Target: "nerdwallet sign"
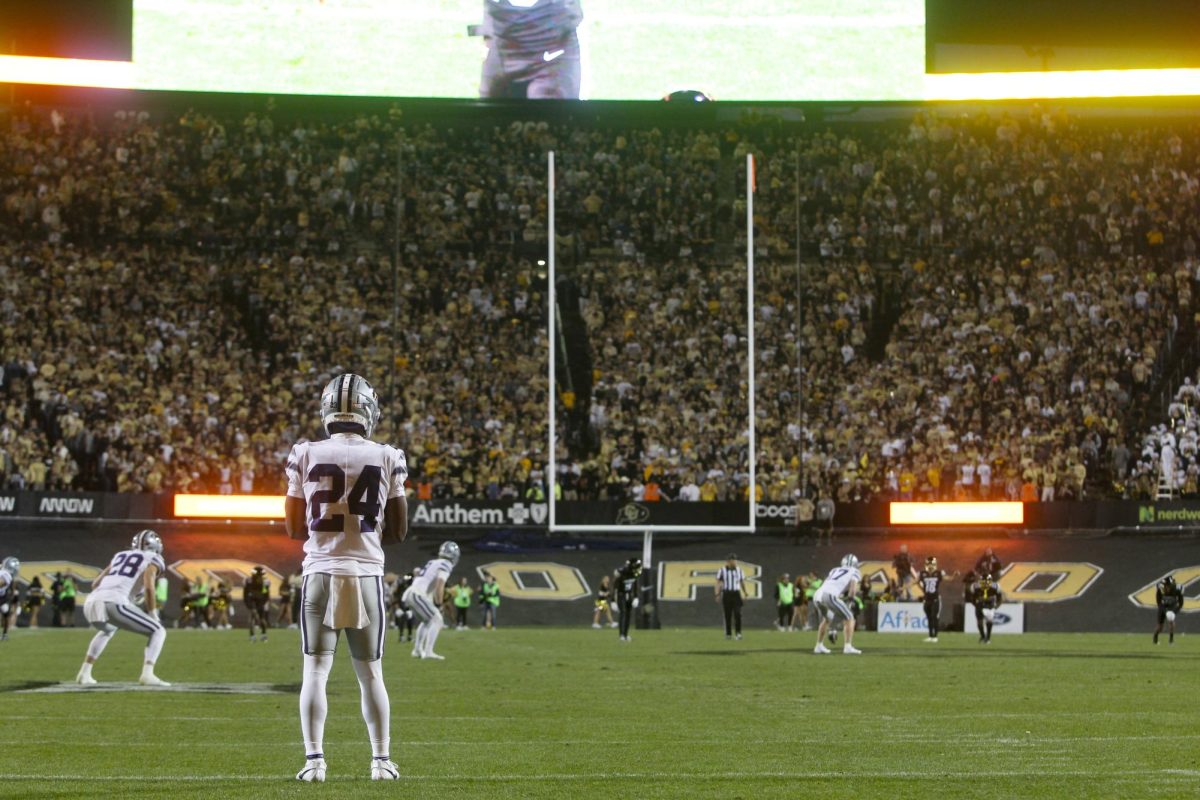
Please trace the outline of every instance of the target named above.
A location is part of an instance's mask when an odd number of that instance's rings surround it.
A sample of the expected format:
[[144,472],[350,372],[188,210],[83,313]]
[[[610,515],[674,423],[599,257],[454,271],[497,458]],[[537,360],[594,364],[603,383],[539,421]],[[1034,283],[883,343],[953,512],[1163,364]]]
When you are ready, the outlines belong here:
[[1139,503],[1138,508],[1137,523],[1138,527],[1195,527],[1200,526],[1200,502],[1175,501],[1171,502]]

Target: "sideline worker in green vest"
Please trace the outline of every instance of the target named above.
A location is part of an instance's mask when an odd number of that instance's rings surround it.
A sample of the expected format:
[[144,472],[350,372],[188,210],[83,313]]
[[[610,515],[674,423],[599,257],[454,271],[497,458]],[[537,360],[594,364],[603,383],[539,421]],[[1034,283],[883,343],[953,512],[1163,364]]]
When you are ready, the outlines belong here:
[[70,627],[74,627],[74,614],[76,606],[76,597],[77,591],[75,583],[71,575],[64,576],[60,599],[60,604],[63,622]]
[[480,601],[482,605],[484,618],[483,627],[487,629],[494,629],[496,625],[497,610],[500,603],[500,590],[493,575],[488,572],[485,576],[485,581],[480,588]]
[[808,583],[805,592],[804,604],[808,610],[806,614],[804,627],[806,631],[811,628],[815,628],[819,621],[814,619],[815,615],[815,605],[810,602],[824,580],[810,572]]
[[792,623],[794,600],[794,587],[789,574],[785,573],[779,577],[775,590],[775,595],[778,615],[776,625],[777,629],[781,631],[793,631]]
[[461,579],[459,584],[451,588],[451,592],[456,614],[456,629],[461,630],[467,629],[467,611],[470,605],[473,590],[468,584],[468,580],[464,575]]
[[194,586],[194,598],[191,604],[195,615],[202,629],[207,629],[209,626],[208,622],[209,612],[209,588],[206,581],[199,579]]
[[161,609],[165,608],[168,597],[168,581],[166,577],[160,574],[156,580],[155,589],[156,604],[153,612],[156,619],[161,620]]

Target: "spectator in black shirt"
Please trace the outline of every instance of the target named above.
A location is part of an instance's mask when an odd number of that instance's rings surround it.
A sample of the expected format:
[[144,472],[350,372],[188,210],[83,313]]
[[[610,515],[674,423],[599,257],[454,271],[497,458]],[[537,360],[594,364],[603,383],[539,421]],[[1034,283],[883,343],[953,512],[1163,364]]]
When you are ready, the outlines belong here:
[[912,586],[916,573],[913,567],[907,544],[902,544],[899,551],[893,558],[892,563],[896,576],[898,591],[898,600],[905,601],[912,601]]
[[1001,574],[1002,568],[1002,564],[999,558],[995,554],[993,548],[989,546],[985,550],[983,554],[976,563],[974,572],[980,575],[991,575],[998,578]]

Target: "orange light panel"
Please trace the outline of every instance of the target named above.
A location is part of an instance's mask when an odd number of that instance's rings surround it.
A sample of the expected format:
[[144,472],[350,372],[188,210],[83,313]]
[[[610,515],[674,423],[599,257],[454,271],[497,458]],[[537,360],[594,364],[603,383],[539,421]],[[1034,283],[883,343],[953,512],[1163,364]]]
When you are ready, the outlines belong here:
[[182,518],[260,519],[283,519],[285,515],[284,510],[284,496],[234,495],[174,495],[174,516]]
[[133,62],[4,55],[0,57],[0,83],[42,84],[106,88],[130,89],[135,88],[135,71]]
[[1024,522],[1023,504],[1019,502],[951,502],[937,503],[891,502],[890,507],[890,524],[895,525],[993,525],[1020,524]]
[[1200,94],[1200,68],[1180,69],[1146,69],[931,74],[924,75],[924,96],[926,100],[972,101],[977,100],[1067,98],[1103,98],[1181,96]]

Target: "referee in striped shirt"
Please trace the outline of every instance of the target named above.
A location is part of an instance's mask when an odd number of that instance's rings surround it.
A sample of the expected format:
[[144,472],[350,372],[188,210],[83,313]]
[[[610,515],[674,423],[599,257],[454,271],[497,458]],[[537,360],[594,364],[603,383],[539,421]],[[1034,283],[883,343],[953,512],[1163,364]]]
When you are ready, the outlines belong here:
[[723,604],[726,639],[742,639],[741,629],[742,625],[743,583],[745,578],[744,572],[737,564],[737,555],[730,553],[725,564],[716,574],[715,599]]

